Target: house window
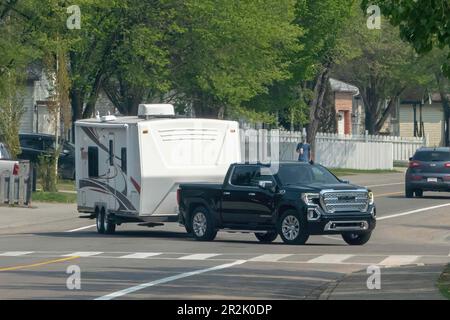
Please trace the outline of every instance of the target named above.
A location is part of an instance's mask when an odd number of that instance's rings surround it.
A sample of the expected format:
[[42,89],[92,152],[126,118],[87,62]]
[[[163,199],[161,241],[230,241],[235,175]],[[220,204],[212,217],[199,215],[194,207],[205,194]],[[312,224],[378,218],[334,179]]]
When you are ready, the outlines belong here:
[[98,152],[98,148],[96,147],[88,147],[88,176],[91,177],[98,177],[99,163]]
[[121,148],[121,166],[122,172],[127,173],[127,150],[124,146],[124,148]]

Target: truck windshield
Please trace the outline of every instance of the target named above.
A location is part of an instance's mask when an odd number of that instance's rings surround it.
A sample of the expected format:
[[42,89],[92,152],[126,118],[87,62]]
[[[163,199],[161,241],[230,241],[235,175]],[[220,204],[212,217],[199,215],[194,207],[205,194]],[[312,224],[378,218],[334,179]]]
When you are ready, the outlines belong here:
[[286,164],[284,165],[280,165],[277,175],[279,179],[283,185],[304,184],[319,183],[330,184],[339,183],[340,181],[332,174],[326,169],[320,166],[311,165],[307,164]]

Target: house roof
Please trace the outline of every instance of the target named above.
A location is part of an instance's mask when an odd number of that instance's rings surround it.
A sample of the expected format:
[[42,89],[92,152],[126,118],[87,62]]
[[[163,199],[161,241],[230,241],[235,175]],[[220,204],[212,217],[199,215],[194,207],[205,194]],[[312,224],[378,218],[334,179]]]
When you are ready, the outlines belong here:
[[[415,87],[410,87],[405,90],[401,96],[401,104],[419,104],[423,102],[425,105],[430,103],[429,101],[439,103],[441,102],[441,98],[440,93],[436,92],[430,93],[427,88],[419,86],[413,86]],[[447,96],[450,100],[450,94],[447,94]]]
[[339,80],[332,78],[329,79],[329,80],[331,88],[333,92],[348,92],[356,94],[359,94],[359,90],[357,87]]

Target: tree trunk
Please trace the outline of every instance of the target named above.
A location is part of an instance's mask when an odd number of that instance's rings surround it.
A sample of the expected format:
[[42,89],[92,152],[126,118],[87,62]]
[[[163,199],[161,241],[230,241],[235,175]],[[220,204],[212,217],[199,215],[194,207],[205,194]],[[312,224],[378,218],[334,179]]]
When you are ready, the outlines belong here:
[[435,75],[437,82],[439,91],[443,110],[444,116],[445,129],[444,132],[445,137],[444,138],[444,143],[446,147],[450,146],[450,103],[446,93],[444,81],[446,81],[442,76],[441,74],[437,74]]
[[307,127],[307,141],[310,145],[311,149],[311,157],[314,161],[315,157],[315,140],[319,125],[320,119],[319,114],[322,107],[323,102],[329,78],[329,74],[331,65],[327,64],[317,77],[314,87],[314,96],[313,100],[309,103],[309,123]]

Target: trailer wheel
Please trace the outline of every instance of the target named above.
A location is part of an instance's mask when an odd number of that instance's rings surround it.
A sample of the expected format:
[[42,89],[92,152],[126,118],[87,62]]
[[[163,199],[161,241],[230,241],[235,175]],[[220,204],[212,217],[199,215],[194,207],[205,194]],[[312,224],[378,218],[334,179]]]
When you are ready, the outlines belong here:
[[191,216],[191,222],[190,226],[192,226],[192,234],[195,240],[204,241],[213,241],[217,234],[217,231],[214,226],[214,222],[212,216],[206,208],[202,207],[198,207],[193,210],[193,214]]
[[104,229],[104,233],[108,234],[112,234],[115,232],[116,226],[115,222],[113,221],[109,218],[109,214],[105,213],[102,209],[104,217],[103,219]]
[[103,208],[100,212],[98,211],[100,210],[96,209],[97,214],[96,215],[96,224],[97,232],[101,234],[103,234],[105,233],[104,224],[104,212]]

